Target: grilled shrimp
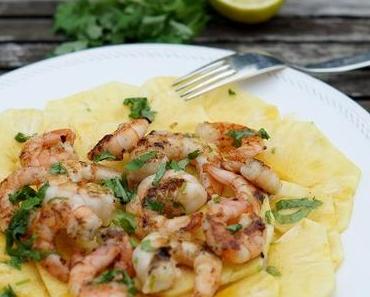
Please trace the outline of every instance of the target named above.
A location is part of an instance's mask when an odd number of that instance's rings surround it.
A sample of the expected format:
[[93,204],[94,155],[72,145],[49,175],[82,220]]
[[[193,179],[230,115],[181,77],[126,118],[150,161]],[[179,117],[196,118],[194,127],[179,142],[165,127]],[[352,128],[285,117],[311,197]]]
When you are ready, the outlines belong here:
[[214,178],[219,182],[232,188],[235,194],[236,198],[248,201],[248,203],[252,206],[255,213],[260,213],[261,203],[265,197],[265,194],[256,188],[251,184],[243,177],[235,173],[215,167],[216,166],[205,165],[206,171]]
[[208,211],[203,226],[206,236],[207,244],[216,255],[220,256],[224,260],[233,263],[244,263],[260,255],[263,251],[266,238],[266,227],[263,221],[258,215],[254,213],[250,205],[246,200],[238,198],[222,198],[217,203],[210,201],[208,207]]
[[202,146],[191,137],[183,134],[164,131],[152,131],[152,132],[139,141],[135,149],[130,153],[130,159],[134,159],[146,152],[150,151],[154,151],[157,153],[156,157],[150,160],[141,168],[133,172],[128,172],[127,178],[130,186],[137,184],[146,177],[155,173],[157,170],[160,164],[169,160],[180,160],[186,158],[188,154],[198,150],[202,150]]
[[245,161],[244,163],[235,161],[223,161],[222,164],[223,167],[228,170],[239,173],[245,177],[249,181],[264,191],[271,194],[275,194],[279,191],[281,186],[281,182],[279,177],[270,167],[266,165],[261,161],[254,158]]
[[233,161],[244,162],[249,159],[255,157],[259,153],[266,149],[263,139],[259,135],[255,134],[245,137],[240,140],[240,147],[234,147],[234,139],[227,134],[233,131],[242,131],[250,128],[237,124],[220,122],[210,123],[206,122],[198,125],[196,129],[196,133],[200,138],[209,143],[212,143],[216,145],[223,158],[226,160]]
[[97,157],[104,152],[108,152],[112,154],[118,160],[122,160],[124,153],[132,150],[136,146],[138,142],[145,134],[149,126],[148,120],[144,119],[137,119],[129,122],[120,124],[117,130],[112,134],[108,134],[103,137],[88,154],[88,159],[93,160]]
[[203,165],[208,164],[219,165],[219,161],[216,156],[212,155],[209,148],[195,139],[194,137],[179,133],[173,133],[165,131],[152,131],[151,133],[140,140],[136,148],[131,153],[129,158],[134,159],[149,151],[154,151],[157,153],[156,157],[148,161],[144,166],[137,170],[128,173],[127,178],[130,186],[134,186],[136,185],[145,178],[153,174],[157,171],[160,164],[172,160],[181,160],[187,158],[190,153],[197,151],[199,151],[199,155],[191,162],[196,166],[199,176],[201,182],[206,189],[209,195],[220,192],[220,184],[216,183],[208,173],[203,170]]
[[59,185],[50,185],[46,192],[43,205],[32,220],[29,232],[35,236],[34,248],[51,252],[53,253],[40,262],[52,275],[63,281],[68,281],[69,265],[62,257],[57,254],[55,240],[57,236],[60,232],[64,231],[68,237],[74,240],[85,241],[93,239],[98,229],[103,225],[108,223],[114,209],[114,197],[104,188],[95,184],[88,184],[81,186],[71,183]]
[[[182,171],[167,170],[164,175],[157,185],[153,185],[155,174],[144,179],[140,184],[137,190],[137,201],[132,203],[140,203],[140,207],[153,210],[170,218],[173,217],[185,214],[190,214],[196,211],[204,205],[207,201],[207,194],[203,187],[194,176]],[[159,207],[152,207],[154,203]]]
[[39,136],[34,136],[25,143],[20,155],[20,159],[22,166],[42,166],[47,167],[54,163],[64,160],[77,159],[77,156],[74,151],[73,146],[76,137],[73,131],[69,129],[60,129],[45,133]]
[[68,179],[75,183],[83,181],[88,181],[99,182],[106,179],[111,179],[117,177],[121,177],[121,173],[115,169],[104,166],[99,164],[93,163],[88,163],[80,161],[72,160],[67,160],[60,163],[66,170],[68,177]]
[[157,293],[169,289],[174,285],[177,278],[182,276],[177,268],[177,264],[185,265],[194,269],[195,275],[195,283],[193,296],[199,296],[210,297],[214,295],[220,284],[222,265],[221,260],[215,256],[204,250],[195,242],[173,239],[170,234],[159,232],[153,232],[146,237],[134,251],[133,256],[134,267],[138,278],[142,285],[142,290],[144,294],[153,293]]
[[75,296],[82,297],[124,297],[128,296],[127,287],[114,278],[111,282],[104,284],[97,284],[93,282],[95,277],[96,277],[101,273],[110,268],[124,270],[129,267],[132,267],[131,259],[132,257],[132,249],[126,234],[121,231],[108,229],[106,231],[104,244],[89,254],[84,257],[74,264],[70,272],[69,285],[71,293]]
[[44,167],[25,167],[19,169],[12,173],[5,179],[0,183],[0,228],[3,232],[7,227],[14,212],[17,206],[11,203],[9,199],[9,195],[14,193],[18,190],[27,185],[39,185],[46,181],[47,171]]

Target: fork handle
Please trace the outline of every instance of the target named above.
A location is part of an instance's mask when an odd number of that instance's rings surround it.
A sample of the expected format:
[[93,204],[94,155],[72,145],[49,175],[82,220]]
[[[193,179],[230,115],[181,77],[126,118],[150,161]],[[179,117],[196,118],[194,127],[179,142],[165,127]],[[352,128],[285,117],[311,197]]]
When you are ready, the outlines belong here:
[[303,67],[295,67],[304,72],[319,73],[339,73],[344,72],[370,67],[370,52],[366,53],[348,57],[339,58],[320,63],[314,64],[310,64]]

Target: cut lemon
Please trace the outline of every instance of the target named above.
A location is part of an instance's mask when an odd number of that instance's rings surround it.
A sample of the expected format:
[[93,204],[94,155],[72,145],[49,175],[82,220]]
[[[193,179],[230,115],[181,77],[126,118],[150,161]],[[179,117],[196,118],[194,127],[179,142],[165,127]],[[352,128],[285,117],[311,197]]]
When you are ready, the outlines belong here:
[[239,22],[250,23],[258,23],[263,22],[269,19],[276,14],[284,2],[284,0],[210,0],[211,3],[217,11],[218,11],[223,15],[231,19]]

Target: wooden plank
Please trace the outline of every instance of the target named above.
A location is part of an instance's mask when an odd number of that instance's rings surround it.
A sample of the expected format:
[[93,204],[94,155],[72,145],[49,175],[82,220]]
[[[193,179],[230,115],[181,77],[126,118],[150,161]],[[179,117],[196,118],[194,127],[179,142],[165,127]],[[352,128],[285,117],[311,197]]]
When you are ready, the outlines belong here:
[[60,1],[58,0],[0,0],[0,16],[51,16],[54,12],[57,5]]
[[[200,43],[222,43],[233,42],[235,43],[256,42],[346,42],[357,43],[370,42],[370,19],[320,19],[278,18],[268,23],[257,26],[250,26],[232,23],[223,19],[218,19],[211,23],[201,36],[195,40]],[[34,19],[0,19],[0,42],[6,42],[21,41],[25,42],[56,41],[61,41],[64,37],[55,35],[52,30],[52,19],[48,18]]]
[[365,109],[369,112],[370,112],[370,96],[369,98],[365,98],[364,100],[357,101],[357,103],[358,103]]
[[286,0],[286,5],[281,9],[280,15],[287,16],[312,16],[316,17],[321,16],[332,16],[339,17],[337,16],[354,17],[366,17],[370,16],[370,1],[366,0],[310,0],[306,1],[302,0]]
[[[309,0],[305,1],[301,0],[286,0],[286,3],[280,13],[281,16],[315,16],[313,17],[322,16],[329,16],[362,17],[366,17],[370,16],[370,1],[366,0]],[[57,4],[61,0],[0,0],[0,16],[51,16],[54,12]]]
[[55,34],[53,30],[53,22],[51,18],[31,19],[27,18],[23,19],[14,18],[14,19],[0,19],[0,42],[6,42],[21,41],[30,42],[35,41],[39,42],[60,41],[64,39],[64,38]]
[[209,25],[205,31],[197,40],[199,42],[270,42],[276,41],[283,42],[354,42],[360,43],[370,41],[370,19],[350,19],[328,18],[311,19],[309,18],[276,18],[270,22],[253,26],[241,24],[237,24],[221,19],[215,21]]

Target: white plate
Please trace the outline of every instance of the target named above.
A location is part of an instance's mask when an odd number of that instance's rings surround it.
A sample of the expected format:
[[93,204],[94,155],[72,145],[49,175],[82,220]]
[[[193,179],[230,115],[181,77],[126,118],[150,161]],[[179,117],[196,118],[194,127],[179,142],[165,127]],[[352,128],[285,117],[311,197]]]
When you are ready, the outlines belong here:
[[[314,121],[339,149],[340,149],[362,169],[362,178],[356,197],[352,221],[348,229],[343,235],[345,254],[345,260],[337,276],[337,297],[359,297],[370,296],[369,274],[370,260],[370,205],[369,201],[370,197],[370,115],[358,105],[346,96],[329,86],[309,76],[290,69],[256,78],[241,84],[249,91],[267,101],[277,105],[283,114],[293,113],[301,118]],[[0,77],[0,111],[10,108],[43,107],[47,100],[72,94],[113,80],[136,84],[140,84],[150,77],[165,75],[181,75],[209,61],[230,53],[229,51],[195,46],[139,44],[133,45],[114,46],[84,51],[43,61],[12,72]]]

